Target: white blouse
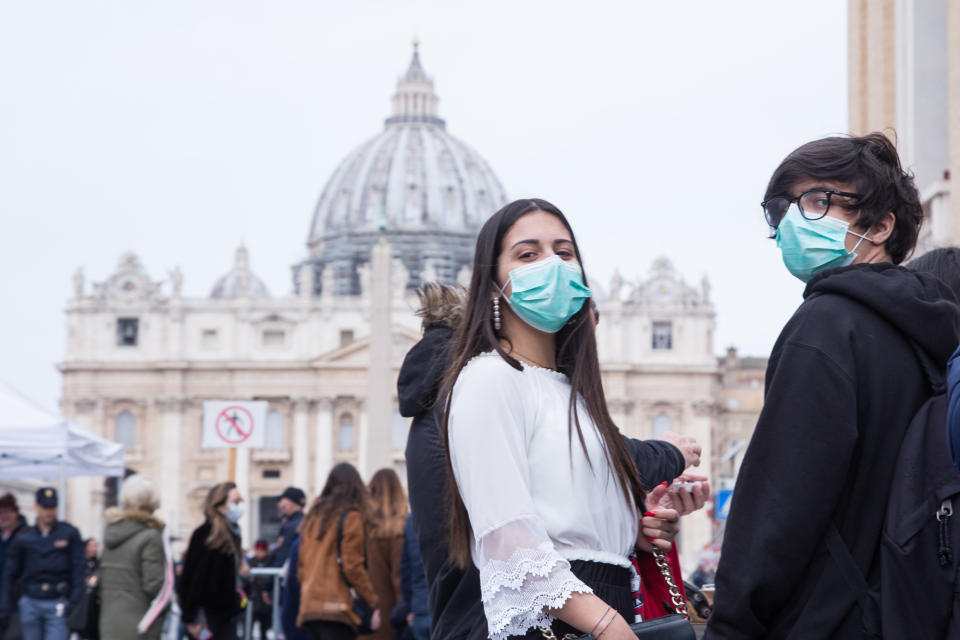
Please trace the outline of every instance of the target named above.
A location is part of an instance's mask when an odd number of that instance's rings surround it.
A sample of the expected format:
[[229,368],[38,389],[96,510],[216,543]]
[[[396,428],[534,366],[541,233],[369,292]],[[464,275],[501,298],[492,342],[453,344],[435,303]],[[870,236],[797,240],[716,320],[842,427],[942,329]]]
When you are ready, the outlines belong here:
[[573,425],[572,442],[568,430],[571,386],[565,374],[528,365],[519,372],[493,351],[474,358],[463,368],[452,391],[449,425],[450,452],[454,475],[472,526],[472,557],[480,572],[481,594],[491,639],[523,634],[532,627],[549,625],[553,619],[544,608],[561,608],[573,593],[593,593],[570,570],[569,559],[595,561],[630,568],[628,556],[634,547],[639,530],[638,514],[625,501],[619,484],[603,452],[602,439],[581,398],[578,402],[578,414],[589,457],[585,456]]

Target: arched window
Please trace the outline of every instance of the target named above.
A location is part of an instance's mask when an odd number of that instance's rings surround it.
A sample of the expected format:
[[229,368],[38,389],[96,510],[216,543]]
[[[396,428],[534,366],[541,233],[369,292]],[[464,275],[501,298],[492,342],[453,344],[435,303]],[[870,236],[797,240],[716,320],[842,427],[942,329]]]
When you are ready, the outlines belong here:
[[124,411],[117,415],[115,423],[115,441],[123,445],[125,450],[132,450],[136,445],[136,421],[134,415],[128,411]]
[[352,414],[346,413],[340,416],[338,431],[338,450],[346,452],[351,452],[355,450],[355,426]]
[[672,421],[668,415],[664,413],[658,413],[653,420],[653,432],[654,438],[660,438],[664,432],[671,431],[672,425]]
[[275,410],[268,411],[266,422],[265,441],[264,447],[267,449],[278,450],[284,448],[284,431],[285,421],[283,413]]

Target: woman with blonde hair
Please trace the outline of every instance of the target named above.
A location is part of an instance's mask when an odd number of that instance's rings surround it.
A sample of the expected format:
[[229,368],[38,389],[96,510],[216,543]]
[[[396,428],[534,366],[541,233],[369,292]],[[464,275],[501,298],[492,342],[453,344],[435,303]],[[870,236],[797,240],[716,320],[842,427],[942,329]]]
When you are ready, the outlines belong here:
[[205,628],[210,635],[202,634],[211,640],[236,640],[236,618],[243,608],[239,577],[249,574],[249,568],[242,555],[241,538],[237,522],[244,512],[243,500],[234,482],[223,482],[209,490],[204,506],[205,522],[192,533],[184,561],[178,594],[184,622],[191,636],[199,638]]
[[302,524],[297,569],[301,597],[296,626],[307,629],[315,640],[352,640],[362,619],[355,611],[354,594],[373,611],[369,626],[376,631],[380,623],[379,603],[367,570],[365,553],[366,523],[369,519],[371,510],[369,496],[356,468],[345,462],[334,466],[319,497],[313,502]]
[[380,604],[381,627],[374,633],[363,637],[378,640],[392,640],[397,630],[389,622],[391,613],[397,601],[402,598],[402,588],[400,565],[403,553],[404,527],[408,509],[406,496],[398,475],[393,469],[384,468],[377,471],[370,480],[368,488],[373,507],[366,547],[369,573]]
[[172,598],[173,586],[173,570],[168,541],[163,534],[165,524],[153,515],[161,502],[151,481],[139,475],[133,475],[124,481],[121,493],[121,506],[108,509],[105,514],[107,524],[104,539],[104,550],[100,566],[101,609],[99,627],[101,640],[140,638],[158,640],[161,634],[165,612]]

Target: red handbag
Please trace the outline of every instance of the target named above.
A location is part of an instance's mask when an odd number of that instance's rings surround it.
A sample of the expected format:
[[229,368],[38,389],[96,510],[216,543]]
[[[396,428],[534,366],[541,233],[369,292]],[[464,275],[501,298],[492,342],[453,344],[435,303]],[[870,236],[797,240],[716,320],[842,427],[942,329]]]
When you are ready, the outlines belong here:
[[[674,614],[686,615],[686,599],[676,546],[674,544],[666,553],[656,547],[653,553],[638,551],[629,557],[641,579],[640,592],[634,596],[635,604],[638,600],[642,603],[635,611],[644,621]],[[667,580],[668,575],[673,579]]]

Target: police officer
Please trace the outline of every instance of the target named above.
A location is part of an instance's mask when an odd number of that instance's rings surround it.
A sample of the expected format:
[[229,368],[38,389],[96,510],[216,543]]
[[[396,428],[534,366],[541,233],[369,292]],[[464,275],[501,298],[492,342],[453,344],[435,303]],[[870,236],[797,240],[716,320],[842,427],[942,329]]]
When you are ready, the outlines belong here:
[[[9,549],[0,584],[0,617],[9,617],[18,603],[24,640],[67,640],[69,633],[67,622],[68,607],[78,603],[83,593],[84,567],[83,542],[77,529],[68,523],[57,520],[58,497],[55,488],[43,487],[36,492],[36,524],[23,530],[14,540]],[[13,601],[16,593],[22,594],[17,604]]]
[[286,562],[290,548],[296,536],[303,517],[303,510],[306,500],[305,492],[296,487],[287,487],[278,499],[277,507],[283,517],[283,520],[274,551],[274,566],[281,566]]

